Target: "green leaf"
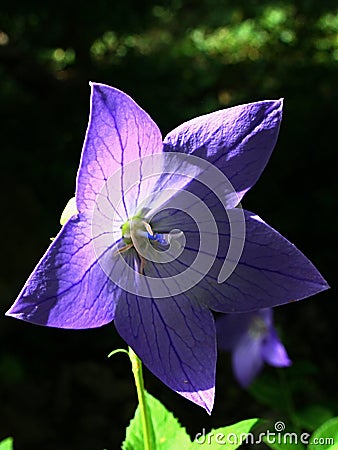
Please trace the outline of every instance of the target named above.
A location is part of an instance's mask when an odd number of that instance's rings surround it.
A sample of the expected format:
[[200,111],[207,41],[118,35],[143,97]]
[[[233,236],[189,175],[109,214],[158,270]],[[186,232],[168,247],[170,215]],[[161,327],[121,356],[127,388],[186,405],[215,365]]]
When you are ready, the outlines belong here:
[[79,213],[78,212],[76,205],[76,201],[75,197],[72,197],[68,202],[65,208],[62,213],[60,220],[60,224],[63,226],[71,217]]
[[[151,416],[155,437],[156,450],[189,449],[191,445],[191,440],[185,429],[181,427],[178,421],[161,403],[161,402],[145,391],[150,418]],[[122,450],[144,450],[143,433],[139,405],[136,410],[135,415],[126,431],[126,438],[122,446]]]
[[288,396],[280,396],[281,389],[281,385],[279,381],[276,381],[276,377],[269,374],[261,374],[261,376],[250,386],[249,391],[252,396],[260,403],[269,407],[273,409],[278,409],[278,411],[282,413],[288,410]]
[[[209,450],[224,448],[225,442],[227,450],[236,450],[242,443],[244,437],[260,419],[251,419],[242,421],[232,425],[214,430],[207,434],[203,431],[197,435],[195,441],[192,443],[189,436],[172,413],[167,410],[161,403],[161,402],[146,392],[146,400],[154,431],[156,450],[174,450],[178,449],[191,450],[196,450],[205,447]],[[126,431],[126,438],[122,445],[122,450],[144,450],[143,433],[139,405],[136,410],[135,415]]]
[[0,450],[13,450],[13,438],[9,437],[0,442]]
[[311,405],[295,413],[295,417],[297,421],[298,426],[312,432],[318,428],[322,424],[334,416],[333,412],[328,408],[324,406],[320,405]]
[[338,450],[338,417],[334,417],[336,418],[332,418],[321,425],[312,435],[310,439],[310,442],[308,446],[308,450],[318,450],[319,447],[322,450],[328,449],[331,450]]
[[[268,436],[270,437],[264,436],[262,441],[269,447],[274,450],[302,450],[306,448],[302,443],[300,435],[294,432],[288,432],[286,433],[276,433],[276,436]],[[309,435],[307,435],[307,433],[305,437]]]
[[195,450],[203,448],[210,450],[225,449],[230,450],[234,450],[236,449],[246,442],[246,436],[254,426],[258,423],[259,419],[248,419],[229,426],[218,428],[205,435],[204,432],[197,434],[194,441],[189,450]]

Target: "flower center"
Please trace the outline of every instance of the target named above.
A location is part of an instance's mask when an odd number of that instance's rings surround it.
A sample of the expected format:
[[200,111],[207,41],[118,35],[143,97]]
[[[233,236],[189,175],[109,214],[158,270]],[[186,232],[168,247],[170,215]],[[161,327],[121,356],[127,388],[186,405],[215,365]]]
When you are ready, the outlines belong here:
[[165,246],[169,245],[168,235],[162,234],[154,234],[149,223],[139,216],[134,216],[126,221],[121,228],[122,234],[122,238],[125,244],[122,248],[119,249],[117,253],[123,253],[133,248],[137,251],[140,261],[139,273],[143,274],[145,265],[147,260],[158,261],[158,257],[154,259],[154,254],[155,250],[150,243],[151,240],[155,243],[164,245]]
[[142,216],[134,216],[129,219],[121,226],[122,238],[124,246],[119,248],[116,254],[124,253],[133,248],[136,252],[140,260],[139,273],[143,274],[147,260],[156,263],[168,263],[174,261],[181,254],[184,249],[185,243],[184,233],[180,230],[176,229],[172,230],[168,233],[154,233],[150,224]]
[[261,317],[257,316],[254,316],[250,325],[249,331],[252,337],[257,339],[262,337],[266,335],[268,331],[268,330],[267,326],[265,322]]
[[122,238],[126,245],[133,246],[137,248],[137,243],[139,244],[146,240],[149,244],[149,240],[156,242],[165,246],[169,244],[168,234],[162,234],[154,233],[149,223],[145,221],[142,217],[138,216],[134,216],[126,221],[121,227],[122,234]]
[[138,216],[134,216],[126,221],[121,228],[122,234],[122,238],[127,245],[133,244],[135,240],[145,238],[151,239],[154,235],[150,226],[143,218]]

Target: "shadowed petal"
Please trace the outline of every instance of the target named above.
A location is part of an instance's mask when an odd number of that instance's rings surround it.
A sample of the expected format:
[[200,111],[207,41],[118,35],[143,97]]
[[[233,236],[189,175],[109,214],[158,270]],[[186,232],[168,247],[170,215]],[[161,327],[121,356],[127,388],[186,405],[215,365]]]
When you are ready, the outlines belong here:
[[240,313],[238,314],[230,314],[217,318],[215,323],[216,327],[217,340],[217,344],[220,350],[227,351],[232,351],[249,327],[252,319],[252,313]]
[[[15,303],[6,314],[35,324],[66,328],[85,328],[98,327],[114,320],[115,307],[120,295],[120,290],[106,275],[99,264],[92,245],[90,222],[80,215],[69,220],[55,239],[29,278]],[[101,254],[101,258],[112,258],[111,270],[114,270],[113,259],[108,248],[106,254]]]
[[239,198],[232,197],[228,199],[228,207],[236,206],[238,202],[242,197],[255,183],[265,167],[277,140],[282,113],[282,100],[273,100],[252,103],[233,107],[195,118],[181,125],[169,133],[164,140],[164,151],[177,151],[195,155],[205,159],[212,163],[226,175],[238,194]]
[[271,308],[265,308],[256,312],[256,313],[264,322],[268,330],[273,328],[273,309]]
[[[211,216],[204,215],[198,223],[194,223],[194,205],[182,209],[162,211],[153,218],[154,231],[163,233],[175,228],[181,229],[186,238],[185,250],[170,264],[158,264],[155,269],[151,264],[146,266],[146,275],[154,276],[156,270],[158,278],[167,279],[166,288],[172,296],[176,289],[171,279],[180,273],[185,273],[184,279],[179,280],[184,291],[190,282],[190,290],[186,292],[216,311],[225,313],[254,311],[275,306],[308,297],[328,288],[327,284],[315,267],[297,248],[253,213],[238,208],[225,211],[217,206],[210,208]],[[236,227],[244,217],[246,232],[243,249],[239,246],[238,259],[230,260],[233,271],[223,284],[218,282],[219,274],[228,255],[229,244],[232,236],[232,242],[238,242]],[[264,318],[269,325],[271,319],[269,311],[263,311]],[[217,250],[217,238],[220,238]],[[175,200],[182,196],[175,196]],[[216,222],[218,228],[214,228]]]
[[[207,276],[196,286],[203,291],[209,307],[220,312],[242,312],[275,306],[302,299],[327,289],[329,286],[311,262],[291,243],[257,216],[250,212],[244,210],[246,225],[246,237],[243,252],[234,271],[224,283],[217,283],[217,277],[225,256],[224,247],[220,247],[217,260]],[[223,232],[225,237],[230,234],[229,226],[223,221]],[[236,215],[241,213],[235,208],[231,213],[232,220],[236,220]]]
[[242,337],[235,348],[232,354],[233,371],[234,371],[236,378],[242,387],[247,387],[259,373],[263,366],[263,362],[261,352],[261,338],[254,338],[247,332]]
[[76,197],[78,210],[82,212],[86,210],[93,210],[96,197],[100,192],[108,197],[113,194],[103,190],[108,179],[118,171],[122,172],[115,187],[117,192],[125,194],[128,189],[136,183],[134,187],[135,193],[128,196],[128,201],[123,197],[120,212],[124,220],[132,213],[138,203],[156,181],[156,178],[147,181],[141,186],[136,182],[142,178],[142,163],[141,159],[133,169],[133,176],[130,180],[130,173],[124,173],[124,167],[129,163],[147,155],[162,152],[162,141],[161,134],[157,126],[145,111],[138,106],[128,95],[114,88],[100,84],[92,83],[91,108],[89,122],[77,179],[77,186]]
[[287,354],[285,347],[279,339],[274,329],[271,329],[267,337],[263,340],[262,345],[262,356],[264,361],[269,364],[276,367],[286,367],[291,365],[292,363]]
[[116,311],[115,323],[117,330],[122,337],[133,349],[149,369],[168,386],[185,397],[203,407],[210,413],[212,409],[214,398],[216,351],[214,320],[209,310],[194,301],[183,296],[154,300],[149,298],[139,297],[125,293],[125,298],[119,302]]

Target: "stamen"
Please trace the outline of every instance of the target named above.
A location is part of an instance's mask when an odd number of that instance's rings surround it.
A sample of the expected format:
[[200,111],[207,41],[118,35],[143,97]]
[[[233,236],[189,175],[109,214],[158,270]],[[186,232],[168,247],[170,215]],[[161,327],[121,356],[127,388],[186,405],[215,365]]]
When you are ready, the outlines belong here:
[[[148,239],[154,242],[154,244],[167,244],[165,237],[167,235],[154,233],[149,223],[143,220],[139,216],[135,216],[127,220],[125,224],[121,226],[122,234],[122,238],[126,245],[123,247],[116,251],[115,255],[127,252],[127,251],[134,247],[140,260],[139,265],[139,273],[143,275],[144,271],[147,261],[137,250],[134,245],[131,239]],[[132,233],[134,233],[133,238],[131,236]]]
[[123,253],[127,251],[134,246],[132,245],[134,244],[128,244],[123,247],[117,250],[114,254],[115,257],[118,254]]
[[153,236],[153,232],[149,224],[150,223],[148,223],[144,221],[141,223],[143,223],[146,229],[149,234],[149,235]]
[[143,275],[144,275],[144,269],[147,261],[146,260],[146,259],[142,257],[142,256],[138,254],[139,258],[140,258],[140,262],[139,273]]

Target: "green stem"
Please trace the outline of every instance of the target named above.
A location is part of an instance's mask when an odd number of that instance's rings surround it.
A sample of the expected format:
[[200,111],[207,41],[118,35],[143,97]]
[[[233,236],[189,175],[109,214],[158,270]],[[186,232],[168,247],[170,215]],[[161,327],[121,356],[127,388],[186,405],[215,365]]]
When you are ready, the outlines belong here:
[[152,444],[153,441],[152,436],[152,425],[151,420],[147,406],[146,402],[144,385],[142,367],[142,362],[133,350],[129,346],[128,350],[129,356],[132,366],[132,370],[134,377],[137,393],[140,411],[143,432],[144,448],[146,450],[154,450]]

